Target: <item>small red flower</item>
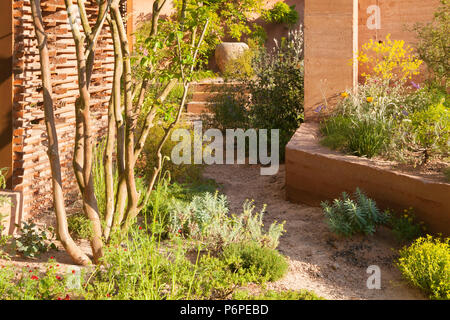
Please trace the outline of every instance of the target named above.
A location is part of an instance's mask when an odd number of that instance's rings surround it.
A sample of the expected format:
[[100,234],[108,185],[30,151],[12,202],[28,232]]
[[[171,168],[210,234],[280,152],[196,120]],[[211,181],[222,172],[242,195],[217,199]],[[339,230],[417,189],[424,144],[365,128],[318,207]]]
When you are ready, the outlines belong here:
[[58,300],[62,300],[59,296],[57,299]]
[[36,276],[34,275],[30,278],[33,280],[38,280],[40,279]]
[[33,271],[30,269],[29,272],[30,273]]
[[71,300],[69,295],[67,294],[65,298],[63,299],[66,300]]
[[180,229],[177,231],[180,233],[183,231]]
[[59,280],[63,279],[59,276],[56,276],[57,281],[58,280]]
[[142,230],[142,228],[143,227],[139,226],[139,230]]
[[50,259],[54,259],[53,255],[52,257],[51,255]]
[[75,274],[77,272],[74,270],[72,270],[72,274]]
[[56,267],[59,267],[61,265],[57,264]]

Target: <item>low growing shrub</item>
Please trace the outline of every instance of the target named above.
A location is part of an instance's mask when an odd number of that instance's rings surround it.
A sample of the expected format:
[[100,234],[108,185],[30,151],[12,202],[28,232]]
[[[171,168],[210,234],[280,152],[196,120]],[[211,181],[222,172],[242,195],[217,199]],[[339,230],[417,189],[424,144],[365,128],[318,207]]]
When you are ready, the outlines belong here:
[[70,233],[73,238],[80,239],[90,239],[92,234],[92,229],[90,220],[86,217],[84,213],[80,212],[69,216],[67,220],[68,222],[68,228]]
[[283,2],[279,1],[270,9],[263,12],[263,19],[267,22],[282,24],[286,24],[289,26],[295,25],[298,21],[299,17],[298,13],[295,9],[295,5],[290,6]]
[[408,118],[403,121],[402,128],[405,132],[406,142],[407,146],[414,151],[418,151],[422,153],[422,162],[425,164],[433,153],[439,153],[445,155],[449,155],[450,145],[450,109],[444,105],[445,100],[443,99],[440,103],[431,105],[427,109],[417,111],[408,116]]
[[226,196],[217,193],[213,194],[207,192],[199,196],[195,196],[191,202],[187,204],[184,202],[174,201],[172,207],[169,211],[170,222],[169,227],[169,232],[173,235],[180,235],[194,239],[201,240],[209,245],[218,249],[231,243],[235,243],[247,241],[253,241],[265,247],[276,248],[278,245],[280,237],[284,231],[284,223],[273,222],[265,232],[263,228],[264,209],[260,212],[254,213],[254,205],[250,202],[245,202],[243,208],[243,214],[229,216]]
[[255,282],[275,281],[283,277],[286,273],[288,269],[288,264],[285,257],[273,249],[261,247],[256,243],[249,242],[249,243],[242,242],[240,243],[234,243],[225,247],[223,253],[223,258],[234,272],[245,270],[244,271],[249,275],[251,280]]
[[233,300],[325,300],[314,293],[310,291],[306,290],[292,290],[277,292],[279,291],[269,290],[265,291],[262,293],[257,295],[253,295],[247,291],[239,290],[233,294]]
[[400,215],[390,214],[389,225],[392,229],[392,231],[399,242],[410,242],[422,236],[426,229],[423,222],[417,223],[416,218],[413,212],[413,208],[409,208],[404,210],[403,214]]
[[442,240],[429,236],[417,239],[411,246],[403,248],[400,252],[400,257],[397,264],[404,277],[415,286],[419,287],[433,299],[450,299],[450,238]]
[[62,275],[64,272],[58,268],[57,263],[51,260],[47,264],[44,272],[40,272],[27,268],[23,268],[19,271],[11,267],[0,268],[0,300],[69,300],[80,296],[80,289],[67,289],[67,276]]
[[19,253],[26,257],[35,257],[52,249],[57,249],[55,244],[51,242],[54,237],[53,230],[52,228],[46,228],[52,233],[50,238],[45,231],[41,230],[32,222],[23,222],[21,226],[16,226],[20,228],[20,234],[12,239],[12,244],[13,248]]
[[327,202],[322,202],[321,205],[329,226],[332,232],[348,237],[360,232],[365,235],[370,235],[374,233],[378,225],[387,223],[389,218],[388,213],[386,212],[380,212],[376,205],[375,201],[369,198],[358,188],[354,194],[354,199],[350,198],[348,194],[343,191],[341,199],[335,199],[331,205]]

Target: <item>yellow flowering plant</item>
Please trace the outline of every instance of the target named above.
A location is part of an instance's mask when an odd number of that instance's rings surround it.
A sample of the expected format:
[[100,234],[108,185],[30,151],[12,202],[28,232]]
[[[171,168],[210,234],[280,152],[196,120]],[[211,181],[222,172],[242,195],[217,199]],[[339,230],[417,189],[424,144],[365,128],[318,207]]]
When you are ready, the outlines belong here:
[[399,81],[403,83],[407,80],[420,73],[419,68],[422,65],[423,61],[418,58],[414,52],[414,50],[402,40],[391,40],[389,33],[384,41],[377,42],[372,39],[363,45],[357,56],[357,61],[360,68],[364,71],[360,74],[367,79],[374,77],[382,79],[388,82],[391,81]]
[[426,237],[422,237],[418,239],[411,245],[400,250],[400,257],[397,263],[398,267],[402,273],[403,277],[415,286],[418,287],[428,294],[431,299],[441,299],[446,300],[450,299],[450,238],[440,239],[429,235]]

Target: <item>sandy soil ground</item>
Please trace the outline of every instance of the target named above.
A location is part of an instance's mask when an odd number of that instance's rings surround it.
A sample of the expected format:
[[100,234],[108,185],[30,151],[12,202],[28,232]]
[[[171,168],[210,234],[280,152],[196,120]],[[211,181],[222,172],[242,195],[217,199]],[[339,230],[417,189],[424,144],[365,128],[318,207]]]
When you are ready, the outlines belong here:
[[[409,286],[403,281],[399,272],[394,265],[399,247],[389,230],[382,228],[372,237],[354,237],[350,239],[339,238],[329,231],[320,208],[291,203],[285,200],[284,193],[284,166],[281,166],[278,174],[273,176],[261,176],[258,165],[213,165],[205,167],[204,176],[215,180],[222,185],[222,192],[226,194],[230,203],[232,213],[240,213],[243,202],[247,199],[255,200],[255,204],[258,210],[265,204],[267,205],[264,221],[266,226],[275,221],[286,221],[285,227],[286,233],[282,236],[278,250],[289,258],[289,272],[284,278],[276,282],[268,284],[268,289],[283,290],[296,289],[308,289],[327,299],[422,299],[426,298],[418,290]],[[371,265],[377,265],[381,270],[381,289],[368,289],[366,283],[369,276],[366,269]]]
[[[418,290],[407,285],[402,279],[399,272],[393,264],[397,256],[398,245],[389,230],[381,229],[372,237],[355,237],[351,239],[340,239],[329,231],[320,208],[291,203],[284,199],[284,166],[281,166],[278,174],[273,176],[261,176],[258,165],[213,165],[205,167],[204,176],[215,180],[221,185],[221,191],[227,195],[232,213],[240,213],[243,202],[247,199],[254,200],[258,211],[265,203],[267,207],[264,220],[266,226],[275,221],[286,221],[285,227],[286,232],[282,237],[278,249],[289,258],[289,272],[283,279],[267,285],[267,289],[288,290],[308,289],[327,299],[426,299]],[[10,261],[0,259],[0,266],[12,264],[20,268],[44,270],[46,261],[53,256],[60,266],[61,274],[68,273],[75,268],[66,252],[61,247],[59,251],[53,250],[34,259],[25,259],[15,255]],[[369,265],[378,265],[381,270],[381,290],[367,290],[366,281],[369,276],[366,272]],[[39,226],[54,225],[54,215],[43,211],[35,220]],[[83,251],[91,256],[91,250],[88,242],[83,240],[78,242]],[[78,211],[80,203],[76,202],[68,206],[68,213]],[[261,289],[255,285],[247,288],[255,293]]]

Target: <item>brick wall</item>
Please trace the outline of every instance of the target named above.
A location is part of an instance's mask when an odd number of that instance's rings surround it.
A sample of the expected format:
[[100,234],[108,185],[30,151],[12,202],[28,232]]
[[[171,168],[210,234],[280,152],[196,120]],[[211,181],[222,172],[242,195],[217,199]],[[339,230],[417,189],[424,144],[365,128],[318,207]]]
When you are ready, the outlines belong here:
[[[24,216],[36,214],[41,209],[50,205],[52,196],[50,178],[50,168],[47,153],[43,106],[39,65],[39,55],[34,34],[29,1],[21,0],[13,0],[14,34],[13,79],[13,169],[12,186],[14,191],[21,191],[23,196],[23,208]],[[74,110],[74,102],[78,95],[75,49],[64,5],[64,0],[43,0],[42,5],[45,27],[48,35],[55,106],[63,180],[63,187],[66,193],[77,190],[76,181],[73,175],[72,162],[75,117]],[[113,54],[112,41],[108,36],[106,24],[105,31],[100,35],[96,55],[96,61],[90,89],[92,101],[91,105],[94,128],[100,137],[105,132],[107,117],[107,107],[112,80],[113,64]],[[89,0],[86,9],[93,23],[96,17],[95,0]]]

